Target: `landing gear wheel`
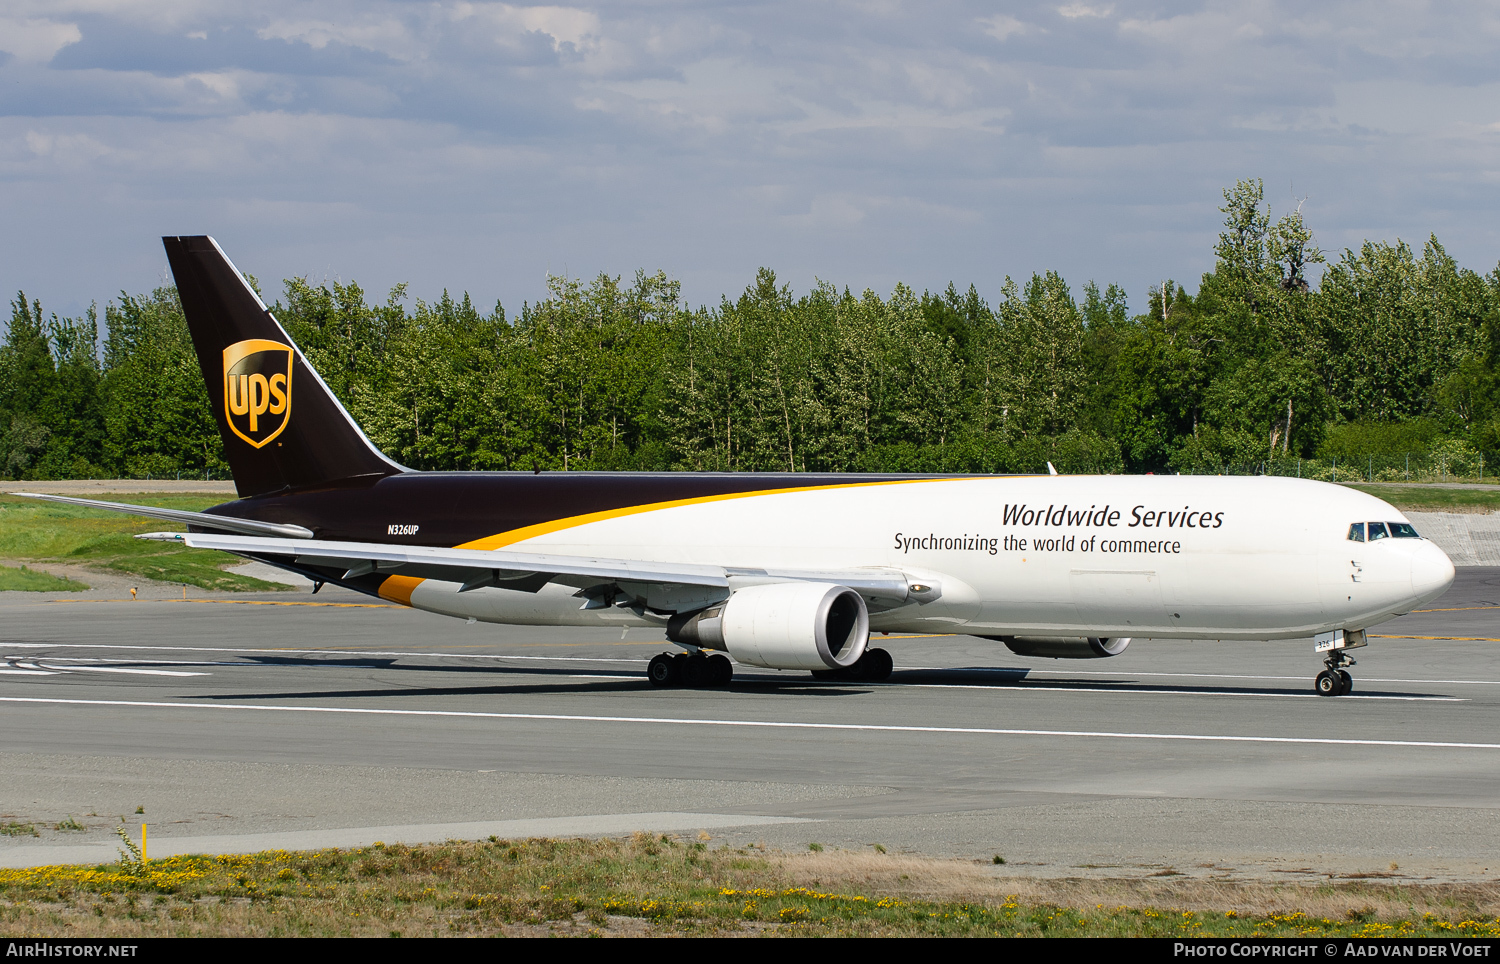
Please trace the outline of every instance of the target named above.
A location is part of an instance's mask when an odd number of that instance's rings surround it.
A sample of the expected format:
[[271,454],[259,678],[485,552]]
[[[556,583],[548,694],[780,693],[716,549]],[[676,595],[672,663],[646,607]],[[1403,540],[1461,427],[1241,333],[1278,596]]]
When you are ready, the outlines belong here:
[[732,681],[733,671],[733,665],[730,659],[724,655],[716,654],[706,658],[708,669],[708,686],[726,686]]
[[649,661],[647,673],[648,679],[653,686],[660,687],[674,686],[678,681],[680,676],[678,668],[675,662],[676,657],[668,654],[660,654]]
[[710,683],[710,672],[705,656],[690,656],[685,659],[682,671],[682,684],[690,688],[698,688]]
[[1352,692],[1353,680],[1346,667],[1355,665],[1355,661],[1347,656],[1346,652],[1339,650],[1329,655],[1324,661],[1326,669],[1315,677],[1315,689],[1319,695],[1330,696],[1340,696]]
[[872,681],[882,681],[889,678],[893,670],[893,659],[887,651],[877,648],[867,651],[856,666],[863,665],[863,678]]
[[814,679],[832,681],[880,681],[889,678],[893,668],[893,662],[889,652],[877,648],[868,650],[851,666],[839,669],[815,670],[810,672]]

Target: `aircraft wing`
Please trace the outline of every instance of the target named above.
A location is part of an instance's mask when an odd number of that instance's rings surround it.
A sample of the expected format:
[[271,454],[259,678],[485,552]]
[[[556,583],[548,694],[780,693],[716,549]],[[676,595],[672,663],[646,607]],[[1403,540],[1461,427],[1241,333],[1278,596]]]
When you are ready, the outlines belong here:
[[824,570],[742,568],[675,562],[655,562],[492,550],[478,550],[210,533],[148,533],[137,538],[180,542],[191,547],[220,550],[254,558],[295,571],[342,570],[342,580],[368,575],[399,575],[457,583],[461,593],[490,586],[534,593],[550,582],[577,588],[584,609],[604,608],[611,605],[636,606],[662,613],[689,612],[726,599],[733,590],[749,585],[794,581],[828,582],[849,587],[862,595],[874,611],[893,608],[907,602],[911,591],[907,576],[899,570],[878,567]]

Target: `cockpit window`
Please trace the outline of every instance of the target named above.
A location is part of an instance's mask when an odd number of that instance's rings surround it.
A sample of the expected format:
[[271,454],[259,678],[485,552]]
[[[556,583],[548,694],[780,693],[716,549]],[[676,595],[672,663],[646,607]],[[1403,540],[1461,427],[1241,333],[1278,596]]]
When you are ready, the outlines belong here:
[[1370,522],[1351,524],[1347,537],[1348,541],[1363,542],[1368,541],[1372,542],[1390,537],[1419,539],[1421,537],[1410,523],[1396,523]]

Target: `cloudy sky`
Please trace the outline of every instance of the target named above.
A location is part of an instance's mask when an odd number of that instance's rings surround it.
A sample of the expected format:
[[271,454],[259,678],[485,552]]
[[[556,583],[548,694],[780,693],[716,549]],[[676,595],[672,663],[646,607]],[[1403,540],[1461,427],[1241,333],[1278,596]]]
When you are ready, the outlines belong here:
[[1488,272],[1500,258],[1500,6],[1477,2],[1009,2],[687,2],[636,0],[569,6],[379,0],[0,0],[0,290],[32,294],[62,313],[161,283],[160,234],[209,233],[273,292],[285,276],[357,280],[375,294],[400,281],[428,300],[446,287],[513,308],[544,293],[547,273],[585,276],[665,269],[695,305],[741,290],[763,264],[802,291],[817,279],[886,293],[899,280],[921,289],[974,282],[993,301],[1004,278],[1055,268],[1074,284],[1120,282],[1140,309],[1148,287],[1169,276],[1190,283],[1210,266],[1223,189],[1239,178],[1262,178],[1275,216],[1298,204],[1325,249],[1435,234],[1465,266]]

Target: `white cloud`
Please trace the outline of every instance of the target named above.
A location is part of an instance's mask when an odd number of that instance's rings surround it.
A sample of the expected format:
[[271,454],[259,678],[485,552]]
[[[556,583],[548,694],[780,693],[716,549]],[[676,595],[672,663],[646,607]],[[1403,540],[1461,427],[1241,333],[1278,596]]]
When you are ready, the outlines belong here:
[[476,41],[512,50],[520,49],[528,36],[544,35],[554,52],[569,46],[576,54],[599,55],[605,44],[599,16],[591,11],[564,6],[519,6],[503,3],[476,3],[464,1],[414,7],[378,3],[341,10],[338,17],[309,17],[303,7],[287,8],[293,16],[273,16],[255,31],[262,39],[278,39],[305,44],[318,51],[333,43],[378,52],[401,62],[412,62],[451,57],[454,46],[471,48]]
[[216,98],[227,99],[238,99],[241,88],[237,72],[209,72],[186,75],[183,79],[188,85],[200,87]]
[[[24,140],[29,157],[18,152],[9,154],[0,165],[0,171],[12,178],[29,170],[45,170],[49,176],[66,178],[91,169],[98,164],[112,162],[117,154],[116,150],[90,133],[75,130],[51,131],[30,129],[25,132]],[[42,168],[33,167],[32,161],[45,162]]]
[[205,20],[221,21],[235,16],[238,6],[229,0],[5,0],[5,5],[12,16],[49,18],[97,16],[134,24],[148,24],[160,29],[173,29],[185,24]]
[[921,61],[914,61],[905,65],[904,70],[912,86],[925,101],[952,109],[967,103],[974,91],[963,70],[956,70]]
[[567,43],[580,48],[598,40],[602,33],[598,15],[583,9],[555,6],[518,7],[503,3],[487,4],[459,3],[453,9],[452,17],[456,20],[465,20],[471,17],[497,25],[505,34],[522,31],[543,33],[551,37],[555,48]]
[[45,19],[0,18],[0,50],[11,54],[21,61],[40,63],[47,63],[65,46],[78,42],[83,36],[75,23],[63,23]]
[[839,229],[855,227],[866,221],[867,209],[879,204],[881,200],[849,196],[844,194],[831,194],[815,197],[804,214],[794,216],[789,219],[802,229]]
[[985,18],[980,18],[976,21],[986,33],[1003,42],[1012,36],[1023,34],[1034,28],[1013,17],[1001,14]]
[[1093,6],[1083,3],[1070,3],[1057,8],[1060,15],[1069,19],[1092,18],[1106,18],[1113,12],[1113,5],[1109,4],[1097,6]]
[[378,16],[348,21],[297,19],[275,19],[255,32],[263,39],[278,39],[303,43],[319,51],[332,42],[380,52],[401,60],[413,59],[416,43],[407,26],[394,18]]

